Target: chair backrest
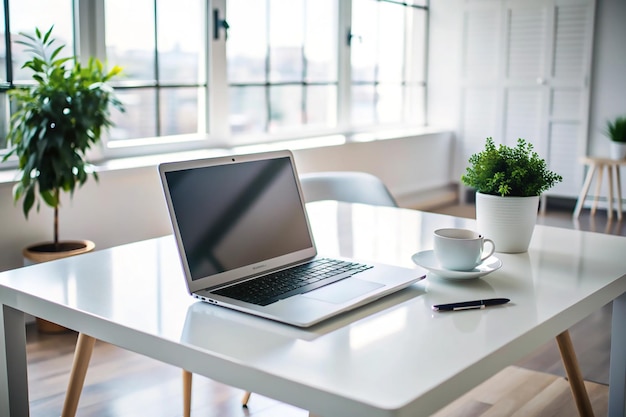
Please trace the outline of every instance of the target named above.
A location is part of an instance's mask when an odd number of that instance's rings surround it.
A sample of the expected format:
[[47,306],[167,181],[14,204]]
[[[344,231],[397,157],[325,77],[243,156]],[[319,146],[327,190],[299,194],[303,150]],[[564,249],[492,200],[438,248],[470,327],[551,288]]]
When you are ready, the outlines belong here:
[[362,172],[339,171],[335,172],[319,172],[300,175],[300,180],[302,185],[305,201],[309,202],[323,200],[334,200],[346,202],[367,204],[394,207],[398,207],[397,203],[383,182],[377,176]]

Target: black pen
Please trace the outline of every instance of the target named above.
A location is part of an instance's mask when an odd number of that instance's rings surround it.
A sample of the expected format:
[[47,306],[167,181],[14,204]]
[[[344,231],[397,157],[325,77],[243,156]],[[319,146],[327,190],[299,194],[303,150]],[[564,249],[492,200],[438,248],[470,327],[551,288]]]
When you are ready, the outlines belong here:
[[483,309],[489,306],[499,305],[507,303],[511,300],[507,298],[493,298],[491,299],[487,299],[470,301],[453,303],[447,304],[443,304],[433,305],[432,308],[435,311],[454,311],[472,309]]

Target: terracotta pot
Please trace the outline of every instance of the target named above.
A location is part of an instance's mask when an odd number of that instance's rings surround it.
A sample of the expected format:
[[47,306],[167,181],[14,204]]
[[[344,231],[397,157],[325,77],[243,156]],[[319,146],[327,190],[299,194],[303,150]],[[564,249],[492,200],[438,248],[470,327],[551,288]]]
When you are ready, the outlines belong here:
[[[46,242],[34,244],[23,249],[24,265],[29,265],[51,261],[90,252],[95,249],[95,245],[92,241],[86,240],[79,240],[75,241],[65,241],[59,242],[58,247],[52,242]],[[55,323],[38,318],[36,318],[38,330],[44,333],[59,333],[68,331],[68,329]]]
[[74,241],[60,241],[58,249],[53,242],[48,242],[38,243],[24,248],[22,252],[26,264],[33,264],[45,262],[64,258],[90,252],[95,249],[95,245],[92,241],[86,240],[78,240]]

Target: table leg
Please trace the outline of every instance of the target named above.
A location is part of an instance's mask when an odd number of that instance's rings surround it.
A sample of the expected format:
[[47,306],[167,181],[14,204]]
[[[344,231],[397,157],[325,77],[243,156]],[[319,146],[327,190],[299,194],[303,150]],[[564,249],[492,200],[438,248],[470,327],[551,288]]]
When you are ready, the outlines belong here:
[[600,194],[601,190],[602,178],[603,174],[604,166],[603,164],[599,164],[598,179],[597,177],[596,192],[594,198],[594,199],[591,210],[591,215],[595,215]]
[[64,417],[74,417],[76,414],[86,375],[94,347],[96,339],[83,333],[79,333],[76,344],[73,362],[64,403],[61,416]]
[[557,342],[573,396],[578,410],[581,417],[593,417],[594,415],[582,375],[571,339],[569,331],[567,330],[556,336]]
[[192,378],[193,374],[189,371],[182,369],[183,391],[183,417],[190,417],[191,411],[191,400]]
[[626,415],[626,354],[626,326],[624,326],[624,317],[626,317],[626,292],[613,301],[611,337],[610,367],[609,376],[609,405],[608,413],[609,417],[621,417]]
[[0,313],[0,416],[29,416],[29,409],[26,346],[26,335],[24,313],[3,304]]
[[610,164],[607,165],[608,185],[609,189],[608,192],[608,196],[607,215],[609,220],[611,220],[613,215],[613,166]]
[[616,183],[617,187],[617,210],[618,220],[622,220],[622,204],[621,183],[621,177],[620,168],[619,164],[615,166]]
[[250,391],[246,391],[243,396],[241,402],[243,407],[247,407],[247,405],[251,396],[251,392]]
[[574,214],[573,213],[574,218],[578,218],[580,214],[583,204],[587,196],[594,174],[596,170],[596,165],[592,164],[589,169],[587,173],[583,187],[579,196],[575,207]]

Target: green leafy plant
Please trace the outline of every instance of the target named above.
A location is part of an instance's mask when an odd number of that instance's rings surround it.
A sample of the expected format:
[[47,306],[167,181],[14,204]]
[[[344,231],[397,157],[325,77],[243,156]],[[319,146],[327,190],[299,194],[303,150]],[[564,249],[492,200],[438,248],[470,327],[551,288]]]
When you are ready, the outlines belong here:
[[33,57],[22,66],[32,70],[35,85],[25,88],[15,88],[8,92],[17,109],[12,116],[7,140],[9,151],[2,161],[16,155],[21,179],[13,188],[14,201],[23,198],[23,212],[26,218],[33,206],[40,207],[39,197],[54,210],[54,243],[59,245],[58,216],[61,191],[69,192],[71,197],[76,187],[83,184],[91,173],[97,181],[97,176],[91,165],[86,161],[86,151],[100,140],[103,130],[113,125],[109,109],[110,105],[124,111],[123,105],[115,96],[112,88],[106,83],[120,72],[122,68],[115,66],[107,72],[99,60],[92,58],[83,66],[76,57],[57,58],[65,45],[57,46],[51,28],[44,34],[37,28],[34,35],[19,33],[23,38],[16,42],[26,47]]
[[622,143],[626,143],[626,116],[618,116],[615,120],[611,121],[607,121],[605,133],[611,141]]
[[533,149],[533,145],[520,138],[514,148],[501,144],[497,148],[490,136],[486,141],[485,150],[473,155],[468,159],[470,164],[461,178],[464,184],[473,188],[480,193],[493,195],[526,197],[531,196],[537,196],[562,181],[562,177],[548,169],[546,163]]

